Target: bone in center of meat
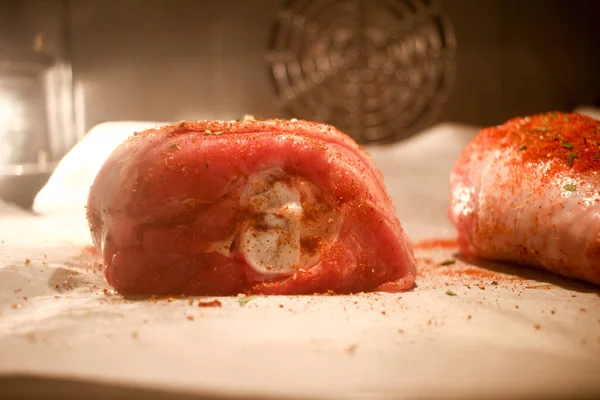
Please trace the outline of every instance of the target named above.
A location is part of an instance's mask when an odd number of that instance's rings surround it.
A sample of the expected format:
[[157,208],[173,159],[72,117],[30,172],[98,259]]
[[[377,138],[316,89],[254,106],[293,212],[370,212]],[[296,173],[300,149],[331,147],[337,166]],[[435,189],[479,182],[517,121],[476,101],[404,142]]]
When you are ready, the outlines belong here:
[[[271,184],[251,179],[248,188],[250,192],[261,191],[257,194],[251,193],[245,197],[249,208],[253,215],[244,225],[240,238],[240,247],[246,261],[254,270],[262,275],[283,275],[290,274],[296,271],[300,263],[301,253],[301,230],[303,210],[299,191],[288,183],[278,182]],[[273,178],[262,174],[258,179]]]

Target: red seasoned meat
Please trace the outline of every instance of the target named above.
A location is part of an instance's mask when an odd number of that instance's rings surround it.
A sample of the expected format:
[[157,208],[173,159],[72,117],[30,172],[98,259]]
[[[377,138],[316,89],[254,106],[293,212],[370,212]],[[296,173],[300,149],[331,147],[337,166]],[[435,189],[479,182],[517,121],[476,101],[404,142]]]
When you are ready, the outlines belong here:
[[546,269],[555,273],[600,284],[600,145],[600,121],[578,114],[549,113],[523,118],[515,118],[502,125],[483,129],[463,151],[451,175],[451,199],[449,209],[450,218],[459,231],[459,247],[465,255],[488,259],[511,261]]
[[228,295],[242,292],[270,294],[302,294],[332,291],[342,293],[374,290],[399,291],[411,288],[414,282],[414,261],[412,247],[396,215],[394,207],[386,191],[381,174],[369,157],[352,139],[330,126],[303,121],[235,121],[184,122],[138,133],[118,147],[105,162],[90,190],[87,215],[94,243],[101,253],[108,283],[122,293]]

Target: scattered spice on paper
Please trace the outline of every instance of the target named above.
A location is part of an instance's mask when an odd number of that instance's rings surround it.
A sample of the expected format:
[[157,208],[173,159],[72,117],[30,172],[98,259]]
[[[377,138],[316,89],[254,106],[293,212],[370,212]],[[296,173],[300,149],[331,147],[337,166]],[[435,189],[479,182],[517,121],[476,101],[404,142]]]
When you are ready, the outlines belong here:
[[244,307],[251,301],[257,298],[259,296],[253,295],[249,296],[246,296],[238,297],[238,302],[240,305],[240,306]]
[[220,300],[216,299],[215,300],[209,301],[199,301],[198,303],[198,307],[222,307],[222,304]]

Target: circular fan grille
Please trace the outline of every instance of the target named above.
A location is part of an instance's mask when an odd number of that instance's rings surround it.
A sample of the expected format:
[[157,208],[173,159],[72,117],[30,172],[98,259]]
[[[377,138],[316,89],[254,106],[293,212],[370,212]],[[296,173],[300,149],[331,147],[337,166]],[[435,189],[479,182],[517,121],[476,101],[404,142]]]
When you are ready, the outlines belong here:
[[454,77],[454,62],[455,39],[450,24],[440,13],[435,3],[425,0],[289,0],[279,11],[272,32],[270,49],[267,55],[279,106],[295,117],[329,123],[339,128],[361,143],[391,141],[405,138],[434,121],[447,97]]

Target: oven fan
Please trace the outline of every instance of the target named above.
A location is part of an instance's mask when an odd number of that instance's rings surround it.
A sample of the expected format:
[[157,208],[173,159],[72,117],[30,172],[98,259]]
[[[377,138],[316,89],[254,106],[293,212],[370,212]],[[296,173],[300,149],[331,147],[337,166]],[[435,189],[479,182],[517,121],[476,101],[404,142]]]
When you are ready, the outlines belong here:
[[276,102],[289,116],[329,123],[344,131],[360,143],[397,141],[406,138],[434,122],[448,96],[454,77],[455,38],[450,23],[441,15],[435,2],[422,0],[289,0],[278,12],[272,31],[267,59],[277,98]]

